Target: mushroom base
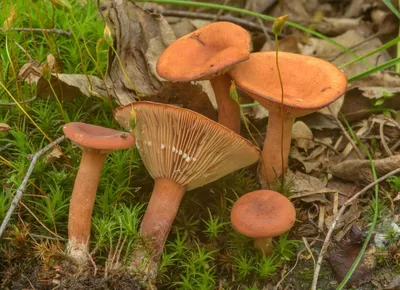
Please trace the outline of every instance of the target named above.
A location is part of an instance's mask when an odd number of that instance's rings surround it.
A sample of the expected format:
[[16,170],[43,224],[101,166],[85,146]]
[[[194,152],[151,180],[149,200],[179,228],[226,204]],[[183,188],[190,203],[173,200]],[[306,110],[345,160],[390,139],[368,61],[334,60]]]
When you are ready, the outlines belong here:
[[67,255],[73,259],[76,263],[80,265],[84,265],[88,263],[89,259],[89,247],[88,243],[82,243],[73,238],[72,238],[68,240],[67,248],[66,249]]
[[272,255],[274,248],[272,238],[260,238],[254,240],[254,247],[260,250],[263,255],[268,256]]

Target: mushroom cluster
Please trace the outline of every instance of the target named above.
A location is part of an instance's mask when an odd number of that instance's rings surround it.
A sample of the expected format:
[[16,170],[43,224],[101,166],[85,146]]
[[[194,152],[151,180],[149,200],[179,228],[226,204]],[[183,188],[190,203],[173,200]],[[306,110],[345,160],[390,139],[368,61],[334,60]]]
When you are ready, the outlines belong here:
[[[215,94],[218,106],[218,123],[194,111],[170,105],[143,101],[135,102],[117,109],[114,116],[118,123],[132,134],[82,123],[69,123],[64,128],[65,135],[82,148],[82,160],[75,182],[70,205],[68,250],[70,255],[81,263],[87,262],[92,210],[102,167],[106,154],[112,151],[136,146],[146,168],[154,181],[154,188],[140,227],[140,234],[150,245],[150,261],[157,267],[163,248],[185,192],[201,187],[239,169],[250,165],[261,159],[260,174],[263,188],[271,188],[278,177],[284,175],[287,165],[291,139],[291,129],[295,118],[311,113],[333,102],[343,94],[347,85],[345,75],[333,65],[317,58],[281,52],[278,59],[284,94],[280,85],[275,52],[251,53],[251,40],[248,32],[239,26],[226,22],[215,22],[177,40],[168,47],[158,60],[157,71],[160,76],[171,81],[179,82],[210,80]],[[272,251],[272,238],[289,230],[295,222],[296,212],[291,202],[281,194],[270,190],[259,190],[242,195],[232,207],[231,220],[235,229],[244,235],[255,239],[254,245],[267,255]],[[232,79],[237,87],[269,110],[268,128],[262,154],[260,150],[240,135],[240,107],[230,96],[229,89]],[[138,266],[137,254],[132,254],[131,268]]]

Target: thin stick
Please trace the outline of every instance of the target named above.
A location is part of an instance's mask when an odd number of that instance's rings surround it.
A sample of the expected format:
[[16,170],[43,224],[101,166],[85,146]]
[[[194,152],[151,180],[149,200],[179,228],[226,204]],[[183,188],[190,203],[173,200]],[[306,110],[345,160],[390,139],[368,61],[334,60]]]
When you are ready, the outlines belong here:
[[15,209],[19,203],[22,198],[22,196],[30,177],[37,162],[40,156],[42,155],[51,149],[65,140],[65,136],[61,136],[45,147],[39,151],[31,155],[31,162],[27,172],[23,180],[16,193],[8,211],[0,227],[0,237],[2,236],[11,217]]
[[[20,100],[19,104],[24,104],[29,103],[35,100],[36,98],[36,96],[32,98],[27,100],[21,101]],[[0,106],[15,106],[18,104],[14,102],[8,103],[1,103],[0,101]]]
[[326,236],[320,252],[318,258],[316,266],[314,272],[312,285],[310,290],[316,290],[317,286],[318,278],[323,258],[328,248],[330,239],[337,223],[340,218],[343,214],[346,208],[351,204],[362,194],[377,184],[398,173],[400,173],[400,167],[394,170],[376,180],[368,185],[358,192],[351,198],[344,203],[333,221],[330,227]]
[[69,37],[73,34],[69,31],[67,31],[59,29],[54,29],[36,28],[10,28],[11,31],[26,32],[39,32],[44,33],[44,32],[57,34],[62,35],[64,35]]
[[[174,10],[162,10],[152,9],[148,11],[155,13],[159,13],[164,16],[168,16],[188,18],[196,19],[211,20],[215,20],[215,14],[207,13],[194,12]],[[247,29],[251,30],[264,31],[264,30],[271,34],[272,34],[271,29],[266,27],[264,28],[260,25],[253,22],[242,19],[228,15],[222,15],[218,17],[219,21],[226,21],[234,23],[239,25]]]
[[364,159],[364,157],[363,155],[357,146],[354,141],[350,136],[346,130],[341,122],[336,115],[335,115],[330,106],[328,106],[328,108],[332,116],[335,120],[339,126],[342,131],[344,135],[348,140],[356,152],[358,156],[360,159]]

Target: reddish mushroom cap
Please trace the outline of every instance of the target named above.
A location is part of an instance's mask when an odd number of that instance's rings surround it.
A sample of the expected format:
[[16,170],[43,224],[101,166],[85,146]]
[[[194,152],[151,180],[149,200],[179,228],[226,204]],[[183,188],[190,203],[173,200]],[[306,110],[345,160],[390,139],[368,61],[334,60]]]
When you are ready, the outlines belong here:
[[[278,58],[280,71],[284,90],[284,110],[290,112],[297,116],[307,114],[326,106],[341,96],[345,91],[347,87],[347,80],[345,74],[335,66],[328,62],[318,58],[285,52],[279,52]],[[282,96],[280,83],[276,65],[276,56],[275,52],[252,53],[248,61],[238,64],[228,72],[239,88],[246,92],[266,108],[281,107],[281,98]]]
[[228,22],[215,22],[201,28],[177,40],[168,47],[159,58],[157,64],[157,73],[162,77],[171,81],[186,81],[211,79],[216,73],[223,72],[230,67],[249,58],[250,52],[250,37],[247,31],[238,25]]
[[112,151],[122,149],[126,149],[135,146],[135,140],[133,136],[125,132],[99,126],[78,122],[72,122],[67,124],[63,128],[64,134],[71,140],[84,148],[88,148],[92,149]]
[[231,221],[236,230],[247,237],[255,238],[265,238],[277,236],[289,230],[295,222],[296,214],[295,209],[291,202],[284,196],[280,193],[268,190],[258,190],[246,194],[239,198],[235,203],[231,212]]

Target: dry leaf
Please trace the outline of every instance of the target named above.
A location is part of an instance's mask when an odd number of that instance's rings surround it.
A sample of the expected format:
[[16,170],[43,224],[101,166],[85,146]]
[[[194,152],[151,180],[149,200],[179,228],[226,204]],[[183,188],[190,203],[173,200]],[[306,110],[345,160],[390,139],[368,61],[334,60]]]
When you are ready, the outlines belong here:
[[314,147],[316,145],[313,141],[313,136],[312,132],[305,123],[301,121],[296,121],[298,122],[295,122],[292,128],[292,140],[294,140],[297,147],[305,150],[306,151]]
[[349,30],[353,29],[359,26],[362,18],[355,18],[357,19],[351,18],[334,18],[324,17],[321,22],[320,22],[316,25],[316,29],[320,32],[328,36],[336,36],[344,33]]
[[42,64],[36,60],[32,60],[32,61],[23,65],[19,71],[18,76],[21,79],[25,81],[30,84],[35,83],[37,83],[42,74]]
[[291,182],[292,182],[291,192],[295,193],[316,192],[325,189],[326,183],[325,181],[321,181],[321,180],[317,178],[300,172],[296,172],[295,174],[288,172],[287,176],[287,180]]
[[56,146],[44,159],[44,162],[47,163],[48,163],[55,159],[58,159],[64,155]]
[[340,206],[342,205],[356,193],[361,189],[360,187],[353,183],[348,182],[344,182],[338,179],[335,179],[335,178],[328,181],[327,188],[333,189],[339,193],[338,204]]
[[275,0],[247,0],[244,9],[252,11],[259,13],[261,13],[263,12],[270,7],[277,1]]
[[[50,84],[44,77],[40,77],[37,83],[37,97],[47,98],[48,96],[54,97],[53,89],[60,100],[69,101],[73,100],[73,99],[82,95],[89,96],[106,97],[107,93],[105,89],[104,82],[100,79],[94,76],[81,75],[77,74],[51,74]],[[113,92],[110,90],[111,94]]]
[[10,130],[11,128],[8,124],[4,123],[0,123],[0,132],[6,132]]
[[[332,174],[342,179],[355,182],[356,181],[362,181],[368,183],[373,181],[370,160],[348,160],[332,166],[329,168]],[[400,167],[400,155],[396,155],[387,158],[378,160],[373,160],[378,178]]]

